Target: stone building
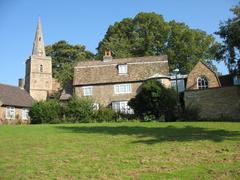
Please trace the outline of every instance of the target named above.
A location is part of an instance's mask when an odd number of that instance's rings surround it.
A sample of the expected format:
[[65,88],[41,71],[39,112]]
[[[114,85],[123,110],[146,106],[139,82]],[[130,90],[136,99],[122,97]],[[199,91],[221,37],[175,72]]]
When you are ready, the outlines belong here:
[[57,81],[57,80],[52,77],[52,61],[51,57],[47,56],[46,57],[44,42],[41,23],[40,18],[38,20],[36,33],[33,45],[32,55],[27,59],[26,64],[25,80],[25,84],[24,88],[33,98],[34,99],[38,101],[42,100],[46,100],[51,94],[60,89],[60,85]]
[[230,75],[226,75],[218,77],[216,73],[212,70],[205,64],[202,62],[198,62],[197,64],[189,74],[187,80],[187,85],[185,93],[184,91],[184,96],[185,108],[189,110],[193,110],[198,112],[200,118],[204,120],[223,120],[227,121],[232,120],[240,120],[240,88],[239,83],[237,76]]
[[4,123],[5,124],[26,123],[30,122],[29,121],[29,117],[28,115],[29,109],[32,105],[34,101],[32,97],[23,89],[23,82],[21,79],[19,82],[19,87],[12,86],[3,84],[0,84],[0,124]]
[[186,87],[187,90],[192,90],[212,88],[221,87],[221,85],[217,74],[210,68],[204,63],[201,61],[199,61],[188,75]]
[[126,111],[130,113],[132,112],[127,105],[128,101],[132,98],[138,93],[140,89],[142,84],[145,80],[154,78],[159,80],[163,84],[170,88],[171,85],[169,76],[169,69],[167,56],[137,57],[133,58],[113,59],[110,52],[106,51],[102,61],[98,60],[92,61],[87,61],[79,62],[74,69],[74,77],[73,81],[74,91],[77,96],[82,97],[91,97],[95,102],[96,107],[100,106],[99,105],[112,107],[115,110]]

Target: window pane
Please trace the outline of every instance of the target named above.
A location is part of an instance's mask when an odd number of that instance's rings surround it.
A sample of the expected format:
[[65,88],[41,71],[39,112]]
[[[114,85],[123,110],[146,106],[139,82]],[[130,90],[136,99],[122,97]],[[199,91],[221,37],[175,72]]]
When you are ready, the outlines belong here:
[[126,74],[127,72],[127,65],[118,65],[118,72],[121,74]]
[[83,92],[84,96],[91,96],[92,94],[92,87],[90,86],[88,87],[83,87]]
[[198,88],[198,89],[202,90],[203,89],[207,89],[208,87],[208,81],[206,77],[202,76],[200,78],[199,76],[197,80]]
[[131,84],[123,84],[119,85],[116,85],[114,86],[114,90],[116,94],[127,93],[131,93],[132,89],[131,91]]
[[6,107],[6,119],[15,119],[15,108],[13,107]]

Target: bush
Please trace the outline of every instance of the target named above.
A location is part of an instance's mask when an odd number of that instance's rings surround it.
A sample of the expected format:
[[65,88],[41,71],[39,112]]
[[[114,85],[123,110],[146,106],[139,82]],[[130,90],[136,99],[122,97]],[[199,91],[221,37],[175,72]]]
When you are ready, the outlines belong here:
[[101,107],[97,112],[96,110],[95,117],[96,122],[113,122],[117,120],[118,116],[118,114],[116,112],[109,108],[105,107]]
[[61,106],[59,102],[55,100],[52,100],[48,101],[43,101],[37,102],[34,104],[30,110],[29,115],[31,119],[31,123],[34,124],[46,123],[50,123],[55,121],[61,119]]
[[66,120],[67,121],[74,123],[81,122],[90,122],[94,121],[94,113],[93,102],[91,99],[87,98],[81,98],[74,96],[69,101],[69,102],[65,108],[65,112]]
[[174,113],[176,106],[176,93],[173,89],[167,88],[159,82],[155,80],[149,80],[143,83],[141,91],[136,95],[136,97],[131,99],[129,103],[129,106],[133,109],[134,109],[135,114],[143,120],[152,120],[153,118],[156,120],[160,119],[162,115],[164,115],[166,120],[170,121],[174,120]]

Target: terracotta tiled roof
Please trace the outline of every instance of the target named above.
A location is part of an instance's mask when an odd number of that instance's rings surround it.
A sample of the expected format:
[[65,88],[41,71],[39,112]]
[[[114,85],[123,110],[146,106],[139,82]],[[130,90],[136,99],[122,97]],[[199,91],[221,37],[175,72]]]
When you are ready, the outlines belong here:
[[[163,55],[161,56],[139,57],[130,58],[116,59],[107,62],[101,61],[87,61],[79,62],[77,66],[74,69],[74,78],[73,85],[86,85],[91,84],[112,83],[116,83],[136,81],[142,81],[147,79],[157,73],[161,73],[163,75],[169,75],[169,70],[167,56]],[[118,74],[118,64],[128,64],[128,74]]]
[[19,88],[19,87],[12,86],[10,85],[0,84],[0,100],[2,105],[10,106],[21,107],[31,107],[34,102],[33,98],[24,90]]

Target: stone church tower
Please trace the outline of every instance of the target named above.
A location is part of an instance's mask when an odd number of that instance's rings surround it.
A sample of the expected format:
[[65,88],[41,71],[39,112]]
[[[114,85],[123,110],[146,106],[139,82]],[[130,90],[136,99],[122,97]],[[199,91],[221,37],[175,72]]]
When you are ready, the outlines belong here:
[[26,62],[25,83],[25,89],[34,99],[38,101],[42,100],[46,100],[48,96],[48,94],[52,89],[52,61],[51,57],[47,56],[46,57],[45,50],[43,36],[40,18],[39,17],[37,25],[37,28],[34,41],[33,46],[32,54]]

